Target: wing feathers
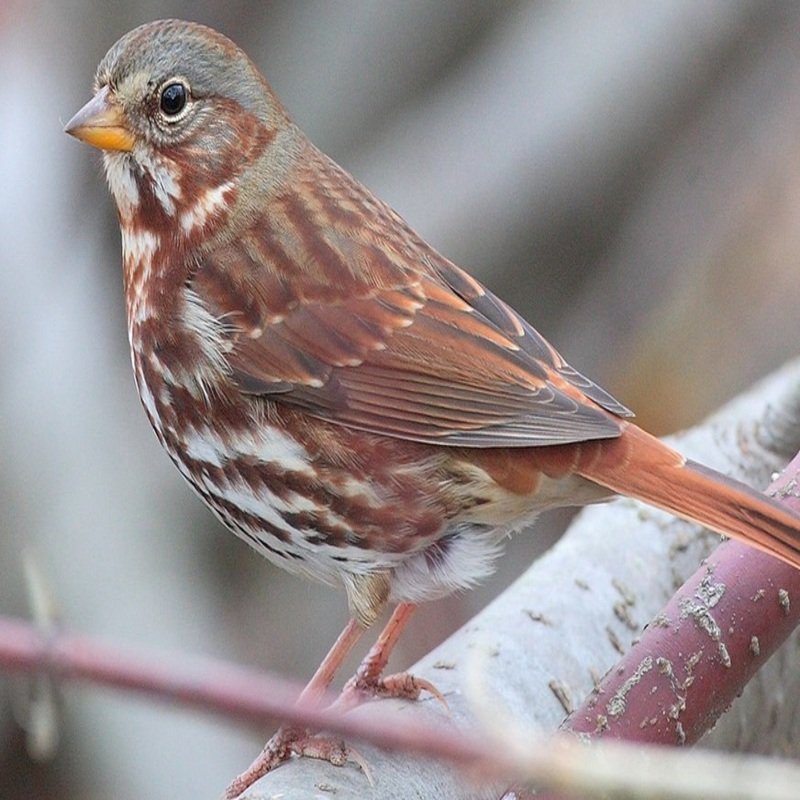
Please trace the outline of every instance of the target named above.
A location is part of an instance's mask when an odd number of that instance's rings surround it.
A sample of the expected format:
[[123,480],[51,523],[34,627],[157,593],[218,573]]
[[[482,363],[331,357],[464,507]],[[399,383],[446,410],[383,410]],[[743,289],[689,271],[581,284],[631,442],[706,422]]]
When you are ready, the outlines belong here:
[[[245,393],[269,395],[337,423],[383,434],[439,444],[479,447],[545,445],[619,436],[621,416],[630,413],[611,396],[571,368],[529,324],[472,277],[438,255],[355,181],[339,187],[350,206],[359,202],[378,216],[381,239],[365,214],[360,228],[353,225],[361,216],[321,213],[336,197],[316,196],[303,205],[307,193],[332,191],[349,177],[339,171],[328,181],[317,181],[290,200],[280,199],[239,238],[205,254],[193,276],[191,288],[230,331],[229,362],[232,376]],[[309,168],[319,177],[320,163]]]

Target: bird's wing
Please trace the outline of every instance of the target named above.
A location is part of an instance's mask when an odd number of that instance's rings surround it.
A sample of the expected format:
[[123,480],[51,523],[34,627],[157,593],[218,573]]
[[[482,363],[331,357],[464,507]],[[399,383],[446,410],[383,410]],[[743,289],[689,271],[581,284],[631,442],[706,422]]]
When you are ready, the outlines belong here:
[[[233,378],[244,393],[267,396],[336,423],[376,433],[427,443],[479,447],[547,445],[619,436],[619,418],[631,413],[594,383],[572,369],[527,322],[473,278],[428,247],[387,207],[378,206],[380,239],[343,231],[326,219],[312,229],[315,208],[297,208],[297,196],[273,203],[271,220],[204,255],[193,274],[191,288],[214,316],[223,321],[230,338],[227,357]],[[280,208],[285,217],[275,224]]]

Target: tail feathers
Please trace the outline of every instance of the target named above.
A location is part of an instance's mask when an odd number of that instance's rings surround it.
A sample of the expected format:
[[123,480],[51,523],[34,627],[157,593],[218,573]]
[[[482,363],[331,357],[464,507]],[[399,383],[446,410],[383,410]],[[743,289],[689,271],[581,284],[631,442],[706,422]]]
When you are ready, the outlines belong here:
[[583,476],[620,494],[630,496],[758,548],[800,569],[800,518],[772,498],[716,471],[689,460],[634,425],[628,425],[618,439],[586,444],[575,470]]

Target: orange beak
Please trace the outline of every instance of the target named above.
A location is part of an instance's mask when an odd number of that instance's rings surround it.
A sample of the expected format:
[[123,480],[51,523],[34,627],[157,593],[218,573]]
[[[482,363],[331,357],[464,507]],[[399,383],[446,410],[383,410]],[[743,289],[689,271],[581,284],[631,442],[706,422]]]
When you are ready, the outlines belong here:
[[95,147],[105,150],[123,151],[128,152],[134,148],[135,138],[129,127],[124,112],[109,96],[109,88],[105,85],[89,102],[80,109],[64,128],[65,132]]

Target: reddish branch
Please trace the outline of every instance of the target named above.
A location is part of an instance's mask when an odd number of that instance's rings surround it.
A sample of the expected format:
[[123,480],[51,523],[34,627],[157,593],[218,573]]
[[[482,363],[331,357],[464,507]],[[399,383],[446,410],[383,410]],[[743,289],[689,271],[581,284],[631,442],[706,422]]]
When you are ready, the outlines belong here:
[[[652,621],[629,652],[609,671],[589,698],[565,720],[562,729],[594,738],[611,738],[646,744],[679,745],[695,743],[704,735],[740,694],[747,683],[800,623],[800,571],[738,542],[728,541],[719,546],[696,572],[679,589],[662,612]],[[799,488],[800,453],[767,490],[800,514]],[[522,800],[532,795],[518,791],[506,796]]]
[[[744,686],[800,623],[800,572],[776,559],[730,540],[717,548],[703,565],[688,579],[625,657],[612,669],[586,703],[569,717],[564,728],[593,736],[610,736],[631,741],[665,744],[692,744],[709,730],[740,693]],[[768,490],[796,512],[800,512],[796,478],[800,463],[799,455]]]
[[156,657],[147,658],[138,653],[102,643],[88,637],[63,632],[45,633],[30,624],[6,617],[0,617],[0,667],[8,671],[39,672],[57,681],[85,682],[119,688],[253,722],[272,721],[294,702],[300,692],[295,685],[241,668],[217,662],[186,664],[184,660],[172,667]]
[[509,766],[486,758],[486,741],[449,727],[414,722],[405,715],[401,721],[388,718],[385,712],[373,717],[347,715],[296,703],[302,687],[275,676],[212,660],[188,662],[185,658],[171,667],[161,659],[110,646],[88,637],[64,633],[46,635],[30,624],[0,615],[0,670],[43,673],[58,681],[86,682],[124,689],[182,705],[254,723],[274,723],[275,719],[339,733],[349,738],[369,740],[381,747],[443,758],[456,764],[465,763],[482,768],[489,774],[497,775]]
[[681,785],[664,786],[679,767],[669,755],[652,752],[635,761],[638,769],[631,769],[631,754],[617,749],[601,751],[593,760],[581,745],[563,738],[542,739],[533,735],[530,749],[522,758],[511,742],[485,733],[480,736],[459,731],[452,726],[421,724],[405,715],[391,716],[381,709],[371,716],[338,715],[294,704],[298,687],[275,677],[212,661],[184,663],[175,667],[83,637],[66,634],[46,636],[31,625],[0,616],[0,670],[27,672],[43,671],[55,680],[83,681],[129,689],[171,701],[248,720],[264,721],[276,715],[288,721],[334,730],[350,738],[368,740],[386,749],[403,751],[420,756],[441,758],[461,768],[464,778],[496,780],[513,775],[547,786],[568,786],[595,798],[608,789],[630,794],[633,787],[638,791],[653,776],[661,776],[649,790],[651,796],[691,797],[699,785],[702,796],[719,800],[729,796],[733,788],[753,789],[763,786],[767,777],[775,790],[768,797],[792,797],[799,778],[797,769],[761,759],[738,765],[739,773],[726,782],[714,777],[728,769],[721,755],[712,755],[704,762],[679,765],[697,776],[690,793]]
[[387,725],[365,718],[359,719],[296,702],[302,687],[275,676],[216,661],[206,660],[168,665],[160,658],[143,656],[132,651],[114,647],[84,636],[62,633],[49,636],[27,623],[0,615],[0,668],[7,671],[42,672],[58,681],[86,682],[124,689],[182,705],[254,723],[273,723],[276,719],[366,739],[384,747],[437,755],[457,762],[474,760],[480,748],[474,740],[453,730],[418,724]]

